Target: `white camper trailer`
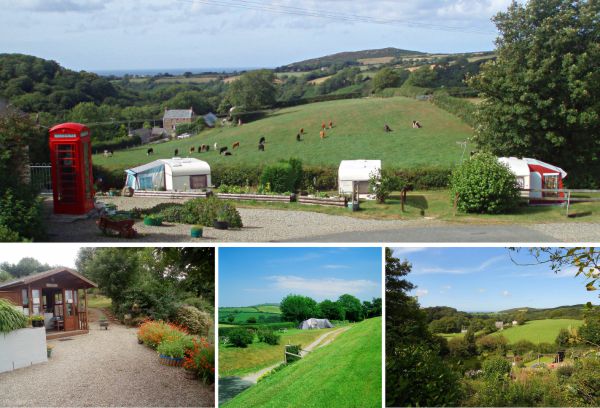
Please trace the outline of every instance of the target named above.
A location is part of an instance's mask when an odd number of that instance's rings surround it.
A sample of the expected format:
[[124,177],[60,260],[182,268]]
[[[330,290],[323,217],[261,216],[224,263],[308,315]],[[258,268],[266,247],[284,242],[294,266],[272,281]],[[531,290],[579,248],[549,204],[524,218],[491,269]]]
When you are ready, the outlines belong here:
[[193,158],[173,158],[171,159],[161,159],[125,171],[127,175],[126,186],[130,187],[135,190],[156,190],[177,191],[200,190],[211,187],[211,170],[209,164],[203,161]]
[[355,182],[358,186],[358,193],[364,195],[370,193],[369,181],[372,174],[379,174],[381,171],[381,160],[343,160],[340,164],[338,174],[339,195],[351,195],[353,192],[353,185]]

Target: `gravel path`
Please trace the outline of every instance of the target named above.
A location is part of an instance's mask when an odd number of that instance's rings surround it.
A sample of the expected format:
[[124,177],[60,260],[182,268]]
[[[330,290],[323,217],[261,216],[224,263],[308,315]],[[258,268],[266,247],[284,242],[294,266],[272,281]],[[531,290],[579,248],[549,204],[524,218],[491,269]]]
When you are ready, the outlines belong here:
[[[134,240],[128,240],[104,236],[100,233],[93,220],[79,220],[72,222],[59,222],[56,217],[50,217],[48,227],[51,241],[72,242],[186,242],[206,243],[217,242],[281,242],[285,241],[328,242],[565,242],[600,241],[600,223],[579,223],[474,225],[456,224],[444,221],[423,219],[411,220],[383,220],[363,219],[347,216],[337,216],[313,212],[249,208],[238,208],[245,227],[240,230],[219,230],[209,227],[204,228],[204,237],[196,239],[189,236],[190,225],[166,224],[160,227],[145,226],[142,221],[135,224],[140,236]],[[185,200],[143,197],[101,197],[101,201],[115,203],[120,210],[127,210],[135,207],[148,208],[162,202],[181,202]]]
[[160,365],[156,352],[145,346],[137,344],[136,331],[119,325],[112,324],[108,331],[99,329],[97,324],[92,324],[89,335],[74,336],[67,341],[54,340],[47,342],[54,346],[52,357],[48,362],[6,373],[0,374],[0,406],[50,406],[54,407],[77,406],[214,406],[214,389],[198,381],[185,379],[184,369]]

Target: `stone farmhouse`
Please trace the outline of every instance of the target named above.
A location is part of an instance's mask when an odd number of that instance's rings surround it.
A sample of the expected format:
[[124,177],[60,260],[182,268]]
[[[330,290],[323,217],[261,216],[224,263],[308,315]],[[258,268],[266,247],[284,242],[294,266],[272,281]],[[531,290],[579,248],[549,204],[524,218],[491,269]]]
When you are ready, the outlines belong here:
[[168,132],[174,133],[177,125],[183,123],[192,123],[196,119],[196,115],[194,112],[192,107],[189,109],[172,109],[170,110],[166,108],[163,117],[163,128]]

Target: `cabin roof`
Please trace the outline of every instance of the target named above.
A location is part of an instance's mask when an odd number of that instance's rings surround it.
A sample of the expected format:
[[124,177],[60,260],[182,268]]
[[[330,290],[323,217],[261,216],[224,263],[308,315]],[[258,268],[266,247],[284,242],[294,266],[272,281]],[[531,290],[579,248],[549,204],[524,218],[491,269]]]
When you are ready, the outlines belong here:
[[72,269],[64,267],[59,267],[42,272],[25,276],[6,282],[0,283],[0,289],[6,289],[11,288],[16,286],[27,285],[43,279],[49,278],[56,275],[64,273],[71,275],[77,279],[83,282],[85,287],[98,287],[98,285]]

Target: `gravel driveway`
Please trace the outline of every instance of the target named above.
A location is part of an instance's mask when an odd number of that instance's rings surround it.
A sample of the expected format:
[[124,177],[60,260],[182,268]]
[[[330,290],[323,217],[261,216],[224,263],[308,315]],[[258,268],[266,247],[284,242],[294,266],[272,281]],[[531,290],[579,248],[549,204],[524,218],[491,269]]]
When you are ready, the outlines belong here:
[[214,406],[214,391],[212,386],[206,386],[201,381],[185,379],[183,369],[160,365],[156,352],[145,346],[137,344],[136,330],[124,328],[120,325],[112,324],[108,331],[99,329],[97,323],[92,323],[89,335],[73,336],[66,341],[52,340],[47,343],[54,345],[52,357],[47,363],[40,364],[6,373],[0,374],[0,406],[7,406],[176,406]]
[[[145,226],[142,222],[137,222],[135,226],[140,235],[135,241],[103,236],[92,219],[63,222],[60,218],[52,217],[47,221],[51,241],[66,242],[193,242],[201,243],[222,242],[281,242],[285,241],[336,242],[565,242],[596,241],[600,240],[600,223],[525,224],[471,225],[424,219],[410,220],[383,220],[363,219],[346,216],[337,216],[313,212],[249,208],[238,208],[245,227],[240,230],[218,230],[208,227],[204,228],[204,237],[198,239],[189,237],[190,225],[166,224],[160,227]],[[148,208],[163,202],[183,202],[183,200],[143,197],[102,197],[100,201],[115,203],[120,210],[127,210],[135,207]]]

